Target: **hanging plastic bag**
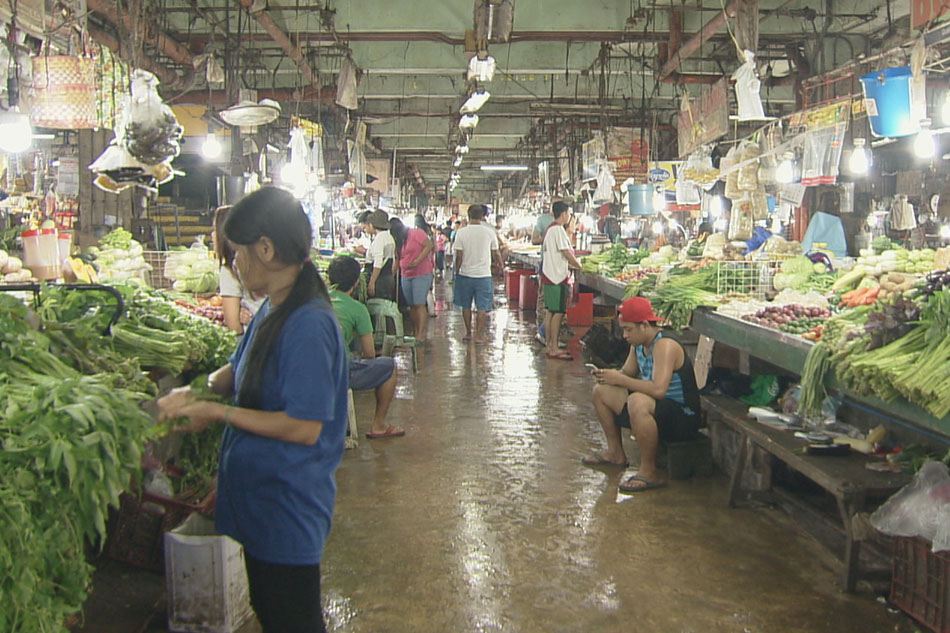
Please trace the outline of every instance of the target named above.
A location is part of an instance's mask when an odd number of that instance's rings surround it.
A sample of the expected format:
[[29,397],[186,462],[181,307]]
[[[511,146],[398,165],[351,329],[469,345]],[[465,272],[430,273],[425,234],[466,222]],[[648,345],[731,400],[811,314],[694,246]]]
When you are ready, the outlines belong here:
[[116,141],[123,145],[135,159],[146,165],[157,165],[178,156],[180,150],[180,140],[184,131],[172,110],[162,100],[157,91],[159,82],[155,76],[145,71],[137,70],[133,74],[131,86],[131,97],[127,107],[123,109],[117,131]]
[[894,201],[889,218],[890,225],[893,230],[911,230],[917,227],[917,221],[914,212],[913,205],[908,201],[906,196],[898,196]]
[[753,221],[757,222],[768,219],[769,213],[768,196],[764,190],[760,189],[755,191],[751,192],[750,196]]
[[759,146],[752,142],[747,142],[742,145],[740,161],[743,165],[739,169],[738,179],[737,183],[740,190],[745,191],[751,191],[756,190],[759,186],[757,174],[759,167],[758,159],[761,153]]
[[606,161],[600,162],[597,178],[597,187],[593,195],[593,200],[595,204],[611,203],[613,199],[613,188],[616,182]]
[[357,66],[350,57],[345,57],[342,62],[337,82],[337,91],[336,104],[349,110],[356,110],[358,107],[358,90]]
[[732,167],[739,162],[738,159],[739,152],[736,146],[733,146],[722,159],[720,163],[720,173],[726,173],[725,181],[724,196],[731,200],[736,200],[744,196],[743,192],[739,189],[738,182],[739,175],[738,170]]
[[744,199],[733,203],[727,235],[729,240],[747,241],[752,237],[754,225],[750,199]]
[[732,77],[736,81],[735,88],[738,106],[738,121],[759,120],[766,118],[760,96],[760,90],[761,84],[756,71],[753,52],[745,49],[744,54],[745,61],[735,72]]

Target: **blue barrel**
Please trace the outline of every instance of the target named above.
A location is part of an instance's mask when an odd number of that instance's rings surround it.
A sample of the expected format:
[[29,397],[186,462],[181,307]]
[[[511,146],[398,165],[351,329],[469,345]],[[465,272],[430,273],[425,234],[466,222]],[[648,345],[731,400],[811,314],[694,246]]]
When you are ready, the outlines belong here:
[[909,80],[912,76],[911,69],[906,66],[883,69],[882,70],[864,75],[860,78],[865,96],[871,130],[874,135],[880,137],[900,137],[915,134],[920,130],[919,121],[912,114]]
[[643,184],[639,185],[628,185],[628,201],[629,213],[632,215],[651,215],[654,213],[653,204],[653,198],[655,190],[655,186],[648,184]]

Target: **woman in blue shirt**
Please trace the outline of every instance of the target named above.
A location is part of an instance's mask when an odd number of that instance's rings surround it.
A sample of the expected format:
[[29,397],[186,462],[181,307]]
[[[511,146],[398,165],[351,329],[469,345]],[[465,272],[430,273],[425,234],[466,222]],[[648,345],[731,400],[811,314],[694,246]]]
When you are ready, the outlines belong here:
[[209,376],[209,385],[215,393],[233,396],[233,405],[197,400],[189,388],[176,389],[159,401],[160,419],[189,418],[188,431],[199,431],[214,423],[226,423],[220,452],[215,517],[217,530],[237,540],[244,548],[252,604],[265,633],[310,633],[326,631],[320,599],[320,562],[330,527],[336,492],[334,473],[342,457],[347,416],[348,363],[342,339],[324,284],[309,257],[311,238],[310,224],[299,202],[287,191],[265,187],[236,203],[225,225],[225,233],[235,250],[235,265],[242,284],[251,293],[269,297],[250,324],[229,364]]

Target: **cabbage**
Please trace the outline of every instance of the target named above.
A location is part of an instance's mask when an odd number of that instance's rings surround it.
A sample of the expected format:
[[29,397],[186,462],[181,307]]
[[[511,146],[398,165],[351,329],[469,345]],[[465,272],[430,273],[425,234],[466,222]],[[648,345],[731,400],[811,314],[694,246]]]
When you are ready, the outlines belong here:
[[813,271],[813,262],[808,258],[804,256],[797,256],[783,261],[781,265],[781,272],[787,274],[798,274],[802,273],[809,274]]
[[206,293],[215,291],[218,286],[218,277],[216,273],[212,272],[207,272],[202,274],[193,276],[185,280],[187,290],[196,293]]
[[173,289],[177,292],[185,292],[188,290],[187,283],[183,280],[176,280],[173,284]]
[[[775,274],[773,281],[774,288],[779,291],[788,289],[799,290],[804,288],[807,285],[811,270],[805,272],[787,273],[783,272]],[[809,267],[812,265],[809,262]]]

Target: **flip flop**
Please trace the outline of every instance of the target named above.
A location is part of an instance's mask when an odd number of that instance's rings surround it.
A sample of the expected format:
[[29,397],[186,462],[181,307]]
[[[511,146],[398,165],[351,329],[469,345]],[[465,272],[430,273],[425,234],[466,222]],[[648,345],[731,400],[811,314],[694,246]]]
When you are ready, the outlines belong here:
[[552,359],[570,361],[574,360],[573,356],[568,352],[559,352],[555,354],[548,353],[546,358]]
[[389,425],[384,432],[380,433],[367,432],[365,435],[369,439],[374,439],[396,437],[400,437],[405,435],[405,430],[391,425]]
[[[633,475],[622,482],[619,486],[619,492],[626,494],[635,494],[642,491],[665,487],[668,482],[661,480],[650,480],[639,475]],[[643,485],[630,485],[633,481],[638,481],[643,483]]]
[[629,462],[625,461],[622,463],[613,462],[606,459],[601,454],[594,454],[581,459],[582,464],[589,467],[616,467],[625,468],[629,466]]

